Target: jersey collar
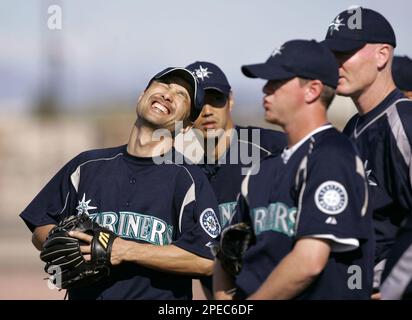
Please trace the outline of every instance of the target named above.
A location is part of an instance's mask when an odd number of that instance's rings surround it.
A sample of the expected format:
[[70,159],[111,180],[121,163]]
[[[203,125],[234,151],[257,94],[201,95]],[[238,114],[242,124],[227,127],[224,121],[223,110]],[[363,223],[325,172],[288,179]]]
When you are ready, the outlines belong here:
[[284,164],[286,164],[296,150],[306,142],[311,137],[320,132],[329,129],[333,127],[331,124],[327,124],[320,127],[319,127],[312,131],[303,138],[298,142],[291,147],[290,148],[286,147],[284,149],[281,155]]

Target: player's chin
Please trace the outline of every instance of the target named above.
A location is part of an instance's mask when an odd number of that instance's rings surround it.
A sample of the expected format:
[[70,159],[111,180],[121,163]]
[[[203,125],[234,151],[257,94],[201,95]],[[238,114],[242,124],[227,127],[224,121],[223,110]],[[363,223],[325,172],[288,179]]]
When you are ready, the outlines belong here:
[[265,113],[265,121],[272,124],[276,124],[279,125],[280,123],[278,118],[269,112],[267,110]]
[[355,91],[347,82],[346,80],[341,81],[341,78],[336,89],[336,93],[339,95],[347,97],[352,96]]

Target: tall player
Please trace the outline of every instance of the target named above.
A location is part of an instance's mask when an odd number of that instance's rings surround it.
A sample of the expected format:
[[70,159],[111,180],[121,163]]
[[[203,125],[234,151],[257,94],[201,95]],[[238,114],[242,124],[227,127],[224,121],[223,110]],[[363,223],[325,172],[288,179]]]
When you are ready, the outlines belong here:
[[[238,207],[232,222],[242,221],[251,223],[257,240],[245,253],[242,271],[233,279],[222,269],[219,259],[215,265],[214,282],[215,297],[221,299],[369,299],[372,289],[372,269],[373,249],[371,217],[367,210],[367,189],[366,176],[361,162],[349,140],[327,122],[326,111],[333,98],[338,79],[338,69],[334,56],[326,47],[313,40],[294,40],[285,43],[265,63],[243,66],[242,71],[246,76],[268,80],[263,88],[265,115],[267,121],[281,125],[287,135],[288,145],[280,156],[270,156],[262,161],[259,173],[255,175],[247,175],[243,182]],[[236,291],[234,297],[228,293]],[[357,280],[349,279],[353,275]]]
[[412,174],[411,157],[412,127],[412,102],[404,97],[401,91],[397,89],[393,80],[391,70],[396,38],[392,27],[385,17],[373,10],[359,7],[359,8],[341,12],[330,24],[324,42],[334,52],[339,64],[339,81],[336,94],[350,97],[356,105],[358,112],[345,126],[344,131],[356,145],[367,172],[370,189],[370,202],[373,207],[373,214],[377,249],[375,259],[375,271],[374,288],[378,291],[382,271],[389,252],[395,241],[396,235],[402,224],[412,214]]
[[[220,233],[220,226],[216,215],[217,205],[213,191],[201,170],[194,166],[184,166],[173,162],[177,155],[172,147],[176,123],[180,121],[185,126],[197,117],[203,104],[202,99],[203,93],[191,72],[183,68],[168,68],[153,77],[145,90],[139,97],[136,110],[137,118],[127,145],[114,148],[89,151],[80,154],[63,167],[20,215],[33,233],[33,243],[40,250],[50,229],[67,216],[85,213],[103,226],[109,228],[118,235],[112,246],[111,262],[113,266],[109,277],[93,286],[69,290],[69,299],[190,299],[192,295],[191,275],[211,275],[213,262],[209,247]],[[91,236],[78,232],[72,236],[87,242],[81,249],[86,257],[90,252]],[[159,128],[163,134],[161,139],[153,139]]]

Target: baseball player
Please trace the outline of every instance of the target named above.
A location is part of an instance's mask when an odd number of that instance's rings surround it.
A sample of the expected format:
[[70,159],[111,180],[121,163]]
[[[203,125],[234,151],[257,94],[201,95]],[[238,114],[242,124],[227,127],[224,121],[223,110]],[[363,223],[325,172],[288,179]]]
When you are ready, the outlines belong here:
[[186,66],[197,78],[200,84],[205,89],[205,103],[199,116],[194,123],[194,131],[199,133],[198,138],[202,141],[204,156],[198,164],[207,175],[218,200],[221,226],[224,227],[230,220],[233,215],[241,183],[249,167],[260,162],[260,160],[271,154],[278,155],[286,144],[285,134],[277,131],[249,126],[245,127],[234,124],[231,114],[234,104],[233,94],[226,76],[218,66],[212,63],[203,61],[198,61]]
[[396,87],[401,90],[406,97],[412,98],[412,60],[407,56],[394,56],[392,66],[392,74]]
[[[344,132],[355,144],[359,152],[367,173],[370,190],[370,202],[373,207],[373,212],[376,242],[375,271],[374,288],[378,290],[382,271],[389,251],[394,243],[398,230],[407,217],[411,216],[412,204],[411,172],[412,110],[412,102],[404,96],[394,83],[391,70],[396,38],[392,26],[381,14],[370,9],[360,7],[356,9],[342,12],[330,23],[324,43],[334,52],[339,64],[339,81],[336,94],[351,97],[359,112],[345,125]],[[355,14],[361,26],[355,27],[353,18]]]
[[[201,113],[194,123],[194,129],[187,134],[192,134],[196,133],[195,137],[201,142],[203,157],[196,159],[189,153],[183,152],[188,159],[199,165],[207,176],[217,198],[219,207],[219,219],[223,228],[231,219],[235,210],[236,203],[242,181],[249,167],[260,162],[260,160],[271,154],[279,154],[286,143],[284,134],[277,131],[249,126],[245,127],[234,124],[231,114],[234,106],[234,100],[230,85],[224,72],[216,65],[210,62],[202,61],[197,61],[185,67],[196,76],[205,93],[205,101]],[[212,278],[202,279],[204,292],[207,298],[212,298]]]
[[[232,223],[241,221],[250,223],[256,237],[255,242],[246,251],[243,258],[243,267],[235,278],[229,276],[218,259],[215,265],[214,280],[215,297],[220,299],[366,299],[370,297],[372,286],[372,271],[373,249],[371,217],[367,210],[368,198],[366,176],[362,163],[349,140],[327,122],[326,111],[333,98],[338,79],[338,68],[333,55],[325,46],[313,40],[292,40],[284,44],[270,56],[265,63],[243,66],[242,71],[247,77],[264,79],[268,81],[263,88],[264,96],[265,120],[281,125],[286,132],[288,144],[280,156],[269,156],[262,161],[259,173],[255,175],[247,175],[242,183],[241,194]],[[235,288],[235,295],[229,294],[231,288]],[[225,236],[224,230],[222,236],[224,242]]]
[[[145,90],[139,97],[136,110],[137,118],[127,145],[106,149],[88,151],[80,154],[64,166],[20,215],[33,233],[33,243],[40,250],[49,230],[65,217],[78,214],[87,214],[95,221],[118,235],[113,244],[111,254],[112,269],[109,277],[93,286],[69,290],[69,299],[192,299],[192,275],[211,275],[213,262],[209,247],[219,235],[220,227],[216,214],[217,204],[213,191],[201,170],[195,166],[176,164],[173,160],[176,153],[172,147],[175,123],[182,120],[185,126],[197,117],[203,104],[202,99],[203,92],[191,72],[183,68],[167,68],[153,77]],[[81,247],[86,259],[90,252],[91,236],[77,231],[71,235],[87,243]],[[169,132],[160,139],[152,139],[157,129]],[[165,163],[157,161],[164,155]]]

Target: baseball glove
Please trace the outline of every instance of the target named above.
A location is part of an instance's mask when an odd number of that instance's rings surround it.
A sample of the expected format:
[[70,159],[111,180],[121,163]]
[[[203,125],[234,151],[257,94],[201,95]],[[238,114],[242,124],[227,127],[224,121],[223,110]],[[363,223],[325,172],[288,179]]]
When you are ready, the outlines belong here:
[[239,274],[242,268],[244,255],[246,251],[255,240],[255,236],[253,231],[249,224],[242,222],[230,226],[223,230],[221,235],[220,244],[216,246],[213,250],[216,257],[220,262],[223,269],[232,276],[235,276]]
[[[117,236],[111,231],[94,222],[85,214],[75,216],[71,216],[63,220],[49,232],[40,255],[41,260],[46,262],[45,271],[50,275],[49,279],[60,289],[68,289],[80,287],[94,283],[109,275],[111,265],[110,260],[112,244]],[[80,250],[80,246],[83,242],[79,239],[73,238],[68,235],[68,231],[81,231],[94,237],[91,243],[91,260],[86,262]]]

